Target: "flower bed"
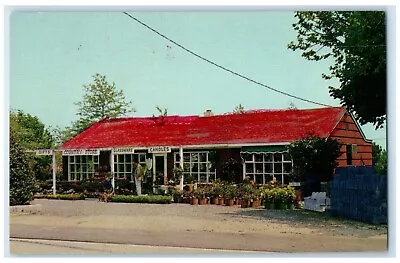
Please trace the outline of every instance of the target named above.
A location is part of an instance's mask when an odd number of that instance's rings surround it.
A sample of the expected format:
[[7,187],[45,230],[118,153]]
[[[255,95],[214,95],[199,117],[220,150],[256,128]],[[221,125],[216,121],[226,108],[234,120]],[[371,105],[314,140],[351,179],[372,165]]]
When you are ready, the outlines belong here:
[[82,194],[55,194],[57,195],[49,194],[39,194],[34,196],[35,199],[48,199],[65,200],[84,200],[85,198],[86,197]]
[[111,197],[107,200],[110,202],[134,203],[143,203],[164,204],[168,204],[172,203],[172,197],[170,196],[163,196],[155,195],[143,196],[123,195],[116,195]]

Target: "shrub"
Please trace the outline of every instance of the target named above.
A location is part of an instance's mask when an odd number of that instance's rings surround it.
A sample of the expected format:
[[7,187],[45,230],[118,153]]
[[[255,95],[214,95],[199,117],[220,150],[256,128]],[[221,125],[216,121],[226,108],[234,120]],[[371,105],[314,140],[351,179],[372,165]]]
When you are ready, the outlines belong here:
[[29,168],[29,162],[24,150],[17,141],[13,132],[10,130],[10,151],[9,156],[10,160],[9,183],[10,183],[9,202],[10,205],[21,205],[28,204],[33,199],[33,195],[35,190],[35,182],[34,175]]
[[143,196],[135,196],[131,195],[129,196],[119,195],[115,195],[117,196],[113,196],[108,199],[109,202],[113,202],[132,203],[145,203],[164,204],[169,204],[172,202],[172,198],[169,196],[159,196],[155,195]]

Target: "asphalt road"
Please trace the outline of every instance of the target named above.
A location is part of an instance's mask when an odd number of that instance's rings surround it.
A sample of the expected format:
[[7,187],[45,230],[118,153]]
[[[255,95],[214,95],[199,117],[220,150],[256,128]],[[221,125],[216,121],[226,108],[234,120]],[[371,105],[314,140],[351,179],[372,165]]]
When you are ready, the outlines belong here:
[[187,248],[180,247],[154,246],[135,245],[88,242],[67,241],[53,240],[31,239],[19,239],[11,238],[9,243],[10,247],[10,257],[24,257],[32,255],[45,255],[47,256],[56,255],[114,255],[149,256],[156,255],[169,255],[169,256],[186,254],[195,255],[215,254],[228,256],[233,254],[237,256],[241,254],[246,255],[252,254],[260,256],[264,254],[248,251],[221,250],[211,249]]

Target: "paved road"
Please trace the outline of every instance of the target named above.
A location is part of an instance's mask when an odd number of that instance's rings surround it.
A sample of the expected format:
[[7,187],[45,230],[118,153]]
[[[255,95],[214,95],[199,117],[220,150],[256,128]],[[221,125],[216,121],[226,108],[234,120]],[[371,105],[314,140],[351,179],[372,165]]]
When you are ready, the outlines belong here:
[[[256,252],[246,251],[222,250],[210,249],[188,248],[177,247],[157,246],[131,245],[123,244],[101,243],[88,242],[66,241],[53,240],[31,239],[20,239],[10,238],[10,256],[14,257],[16,256],[43,255],[87,255],[110,254],[114,255],[123,254],[130,254],[133,256],[167,255],[186,254],[220,254],[228,256],[231,254],[235,254],[235,256],[241,254],[245,255],[249,253],[253,254]],[[258,253],[255,255],[264,255],[259,253]]]

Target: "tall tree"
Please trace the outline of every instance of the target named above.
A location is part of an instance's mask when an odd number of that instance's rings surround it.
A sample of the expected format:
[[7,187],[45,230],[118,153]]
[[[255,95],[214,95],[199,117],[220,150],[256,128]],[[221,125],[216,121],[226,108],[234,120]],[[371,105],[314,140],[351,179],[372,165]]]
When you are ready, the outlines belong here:
[[10,205],[22,205],[27,204],[33,199],[33,195],[35,184],[34,175],[32,171],[29,167],[29,161],[24,149],[19,142],[18,136],[15,130],[12,128],[10,131],[10,149],[9,156],[10,160],[9,181],[9,201]]
[[93,123],[107,117],[114,117],[123,116],[130,112],[134,112],[136,110],[131,107],[132,102],[126,100],[122,90],[117,90],[116,86],[114,82],[110,83],[107,81],[105,76],[96,73],[93,77],[94,78],[93,82],[87,85],[83,85],[84,93],[82,100],[75,103],[78,107],[78,120],[72,123],[72,126],[67,129],[66,133],[67,137],[72,137],[86,129]]
[[[13,139],[25,150],[48,149],[55,147],[55,141],[50,131],[37,117],[24,112],[20,110],[16,111],[11,111],[9,116],[10,120],[10,131],[13,135]],[[50,156],[32,156],[32,158],[28,158],[29,162],[29,169],[33,171],[36,179],[43,180],[51,178],[51,165],[52,161]]]
[[381,128],[386,118],[386,20],[385,13],[380,11],[315,11],[311,12],[296,12],[297,23],[292,25],[297,32],[297,41],[289,43],[288,48],[294,50],[301,50],[303,57],[309,60],[319,61],[324,59],[333,58],[334,64],[330,66],[330,73],[321,75],[326,79],[337,78],[340,83],[339,87],[329,87],[329,91],[332,97],[340,100],[342,105],[353,112],[358,121],[362,124],[370,123],[374,124],[376,129]]

